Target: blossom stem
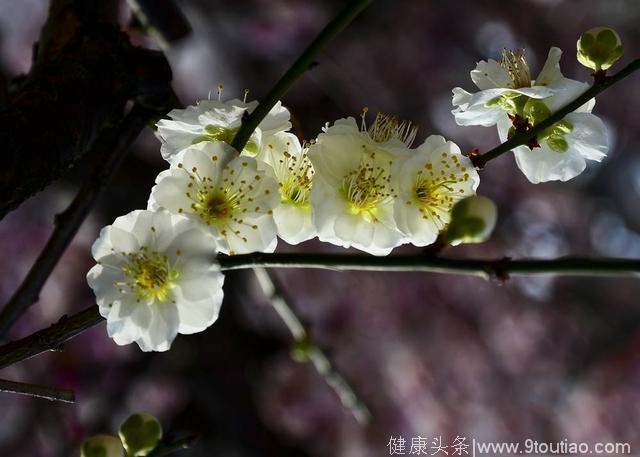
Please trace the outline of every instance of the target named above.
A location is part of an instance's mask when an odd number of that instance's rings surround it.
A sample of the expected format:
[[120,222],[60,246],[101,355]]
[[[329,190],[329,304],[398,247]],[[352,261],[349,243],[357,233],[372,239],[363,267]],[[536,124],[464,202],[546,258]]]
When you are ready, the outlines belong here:
[[53,401],[58,401],[68,403],[75,403],[75,395],[73,391],[66,389],[52,387],[6,380],[0,379],[0,392],[19,394],[45,399]]
[[254,131],[262,120],[302,74],[313,67],[317,55],[324,49],[328,42],[346,27],[360,13],[370,4],[372,0],[351,0],[317,36],[270,91],[251,114],[243,120],[242,124],[231,144],[238,151],[242,151]]
[[567,115],[571,113],[603,91],[640,69],[640,59],[635,59],[624,68],[612,76],[596,80],[592,86],[576,99],[557,111],[541,122],[529,129],[515,133],[509,140],[490,150],[483,154],[471,157],[473,164],[478,168],[484,167],[486,163],[519,146],[527,144],[538,135],[537,134],[561,120]]
[[352,414],[359,423],[365,424],[369,422],[371,415],[368,408],[359,398],[344,377],[338,372],[325,353],[312,340],[307,329],[289,305],[284,288],[275,274],[264,268],[259,267],[253,269],[265,295],[290,332],[294,340],[294,345],[305,346],[305,359],[311,361],[317,371],[337,394],[344,408]]
[[78,192],[71,204],[55,218],[55,226],[44,248],[23,281],[0,313],[0,339],[4,336],[13,324],[38,298],[43,286],[90,211],[125,158],[130,146],[153,117],[157,115],[157,111],[135,104],[120,127],[98,142],[90,154],[98,159],[95,168]]
[[[342,271],[347,270],[370,271],[406,271],[443,273],[468,275],[505,280],[511,275],[528,275],[543,274],[605,277],[640,276],[640,259],[592,258],[567,257],[554,259],[541,259],[513,260],[509,258],[495,259],[475,259],[447,258],[417,255],[379,257],[364,255],[334,254],[275,254],[256,253],[236,256],[222,256],[218,258],[223,271],[261,267],[268,268],[310,268]],[[95,304],[69,317],[64,317],[57,323],[17,341],[0,346],[0,369],[47,351],[57,349],[68,340],[103,321]]]

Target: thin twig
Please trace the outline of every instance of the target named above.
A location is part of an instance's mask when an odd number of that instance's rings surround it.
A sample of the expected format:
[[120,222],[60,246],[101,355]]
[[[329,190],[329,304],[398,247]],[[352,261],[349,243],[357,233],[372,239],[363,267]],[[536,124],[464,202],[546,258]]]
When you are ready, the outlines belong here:
[[476,167],[481,168],[489,161],[515,148],[529,143],[537,134],[561,120],[568,114],[570,114],[593,98],[598,94],[640,69],[640,59],[635,59],[624,68],[615,74],[597,81],[592,86],[576,99],[554,113],[540,123],[525,131],[516,133],[507,141],[483,154],[473,157],[472,160]]
[[90,154],[98,160],[92,173],[83,184],[72,203],[63,212],[56,216],[54,229],[47,243],[22,283],[0,313],[0,339],[4,336],[16,320],[34,303],[38,300],[41,290],[57,263],[72,240],[96,201],[102,194],[106,186],[122,163],[130,147],[150,120],[158,113],[154,110],[135,105],[115,132],[110,132],[109,137],[98,142]]
[[[411,271],[469,275],[487,278],[493,277],[502,280],[506,279],[511,275],[533,275],[542,274],[605,277],[609,276],[618,277],[625,276],[640,277],[640,259],[626,259],[604,258],[599,259],[570,257],[550,259],[513,260],[508,258],[496,259],[459,259],[413,255],[378,257],[365,255],[333,254],[273,254],[255,253],[246,255],[220,256],[218,260],[223,271],[261,267],[270,268],[311,268],[341,271],[351,270],[388,272]],[[0,369],[47,351],[57,349],[65,342],[87,329],[104,321],[95,304],[70,317],[64,317],[57,323],[22,339],[0,347]]]
[[73,391],[66,389],[52,387],[6,380],[0,379],[0,392],[17,394],[46,399],[52,401],[58,401],[68,403],[75,403],[75,395]]
[[126,0],[139,22],[149,34],[155,38],[163,51],[169,50],[170,44],[188,36],[192,30],[190,24],[179,6],[172,0]]
[[0,347],[0,369],[4,368],[17,362],[22,361],[46,351],[59,349],[63,343],[86,330],[102,322],[105,319],[99,314],[97,305],[93,305],[75,314],[70,317],[64,316],[56,323],[45,329],[43,329],[17,341],[9,343]]
[[312,67],[318,54],[325,48],[329,41],[339,33],[370,4],[372,0],[351,0],[318,35],[264,98],[252,113],[244,120],[231,145],[238,151],[242,151],[254,131],[262,120],[289,89],[294,82],[303,74]]
[[314,343],[305,327],[288,303],[285,290],[275,274],[263,268],[254,268],[254,272],[265,295],[274,309],[285,324],[294,339],[294,344],[304,346],[307,358],[312,362],[315,368],[328,384],[337,394],[344,408],[352,414],[359,423],[364,424],[369,422],[371,415],[367,407],[356,394],[354,390],[346,380],[336,369],[322,350]]
[[592,258],[568,257],[552,259],[534,259],[514,260],[509,258],[487,259],[473,259],[438,257],[419,255],[399,255],[380,257],[366,255],[330,254],[282,253],[275,254],[254,253],[232,256],[218,256],[222,270],[231,270],[255,267],[276,268],[299,268],[322,269],[341,271],[355,270],[362,271],[407,271],[457,274],[478,276],[486,278],[494,276],[547,274],[581,276],[638,276],[640,272],[640,259]]
[[159,457],[168,455],[176,451],[189,448],[197,439],[197,435],[190,435],[169,443],[162,443],[147,455],[147,457]]

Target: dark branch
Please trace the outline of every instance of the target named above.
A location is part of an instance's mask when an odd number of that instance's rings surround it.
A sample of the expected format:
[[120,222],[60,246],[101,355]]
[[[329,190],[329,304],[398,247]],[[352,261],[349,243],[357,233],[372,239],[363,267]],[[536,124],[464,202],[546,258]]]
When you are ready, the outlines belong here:
[[273,107],[289,89],[297,79],[314,65],[316,58],[332,38],[336,36],[342,30],[370,4],[372,0],[351,0],[319,34],[269,92],[256,108],[243,122],[231,145],[238,151],[242,151],[254,131]]
[[157,110],[135,105],[120,126],[103,134],[90,153],[97,159],[95,168],[84,183],[67,209],[56,217],[55,227],[46,245],[23,281],[10,300],[0,313],[0,339],[4,336],[11,326],[31,305],[37,301],[41,290],[52,271],[93,206],[124,159],[129,148],[149,121],[159,114]]
[[190,447],[197,439],[197,435],[189,435],[171,442],[166,443],[162,443],[147,455],[147,457],[158,457],[167,455],[172,453],[181,449],[186,449]]
[[273,254],[261,253],[253,253],[241,255],[229,256],[219,255],[218,260],[223,270],[244,269],[254,267],[277,268],[300,268],[323,269],[342,271],[356,270],[361,271],[412,271],[471,275],[483,277],[501,277],[507,275],[527,275],[542,274],[588,276],[640,276],[640,259],[585,258],[571,257],[552,259],[539,259],[513,260],[509,258],[489,259],[472,259],[436,257],[428,255],[401,255],[378,257],[366,255],[282,253]]
[[126,103],[131,99],[153,95],[159,90],[165,90],[171,78],[170,67],[161,53],[134,47],[113,21],[112,2],[91,2],[80,0],[52,0],[48,19],[43,28],[31,72],[14,92],[9,93],[8,106],[0,112],[0,142],[3,146],[3,166],[0,172],[0,219],[27,198],[40,190],[59,177],[91,149],[105,127],[118,125],[123,116]]
[[[363,255],[335,254],[275,254],[256,253],[247,255],[223,256],[218,257],[222,270],[246,269],[260,266],[268,268],[314,268],[341,271],[349,270],[370,271],[414,271],[471,275],[489,278],[505,279],[510,275],[521,275],[542,274],[588,276],[640,276],[640,259],[613,259],[567,258],[530,260],[492,259],[460,259],[425,256],[397,256],[379,257]],[[68,318],[64,317],[56,324],[22,339],[0,347],[0,369],[46,351],[56,349],[62,344],[76,335],[102,321],[97,306],[93,305]]]
[[70,317],[64,316],[56,323],[45,329],[39,331],[20,340],[5,345],[0,348],[0,369],[39,354],[46,351],[59,349],[65,342],[82,332],[104,320],[100,314],[99,314],[97,305],[93,305]]
[[68,403],[75,403],[75,396],[74,392],[70,390],[26,383],[4,380],[0,379],[0,392],[19,394],[33,397],[42,398],[53,401],[58,401]]

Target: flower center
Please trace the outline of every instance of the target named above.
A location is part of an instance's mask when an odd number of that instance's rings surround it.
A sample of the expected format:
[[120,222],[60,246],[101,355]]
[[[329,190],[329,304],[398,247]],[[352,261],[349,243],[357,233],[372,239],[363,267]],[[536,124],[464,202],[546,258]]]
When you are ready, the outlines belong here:
[[341,193],[347,202],[350,210],[353,214],[362,215],[370,222],[377,221],[376,215],[379,205],[391,198],[392,192],[390,185],[390,176],[383,167],[375,165],[370,161],[364,160],[358,168],[350,172],[344,177],[342,182]]
[[302,208],[307,208],[309,205],[309,198],[312,182],[312,177],[314,173],[313,166],[308,158],[306,148],[301,155],[297,156],[291,154],[287,151],[284,152],[284,156],[274,168],[278,177],[280,188],[281,203],[293,205]]
[[224,219],[228,217],[232,212],[232,206],[223,193],[213,193],[204,204],[204,208],[206,212],[206,215],[215,220]]
[[168,257],[155,251],[149,251],[146,247],[142,247],[138,252],[134,253],[125,254],[128,260],[122,268],[125,278],[125,284],[137,296],[138,300],[156,300],[162,302],[166,300],[174,282],[178,276],[178,272],[170,267]]
[[465,196],[464,183],[469,181],[470,175],[464,171],[458,157],[443,152],[439,161],[448,170],[458,169],[459,173],[447,173],[442,169],[438,172],[431,162],[427,162],[422,169],[418,170],[410,200],[405,203],[409,205],[416,205],[423,219],[430,220],[441,230],[450,219],[450,213],[455,203]]
[[220,224],[224,224],[232,217],[239,206],[238,199],[228,193],[226,189],[221,186],[216,188],[204,182],[196,193],[195,198],[193,198],[192,209],[207,225]]
[[[198,136],[192,140],[192,144],[196,144],[207,141],[213,142],[220,141],[230,144],[232,143],[239,129],[237,128],[227,128],[210,124],[204,127],[204,132],[202,135]],[[250,139],[245,147],[245,150],[253,155],[257,154],[258,150],[258,145]]]
[[516,89],[526,87],[531,87],[531,79],[528,65],[524,55],[524,49],[512,50],[504,49],[502,53],[502,58],[499,63],[506,71],[512,80],[513,88]]
[[397,117],[381,113],[377,113],[373,123],[367,129],[365,119],[368,109],[368,107],[364,107],[361,116],[362,122],[361,127],[361,131],[367,133],[372,140],[378,143],[384,143],[393,139],[397,140],[409,147],[410,147],[415,139],[417,133],[418,127],[409,121],[401,120]]

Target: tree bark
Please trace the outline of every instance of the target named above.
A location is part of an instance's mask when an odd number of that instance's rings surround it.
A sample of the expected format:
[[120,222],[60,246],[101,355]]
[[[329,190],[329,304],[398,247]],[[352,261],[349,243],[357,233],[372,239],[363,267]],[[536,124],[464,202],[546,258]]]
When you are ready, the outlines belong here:
[[3,166],[0,172],[0,219],[26,199],[58,178],[91,148],[104,127],[116,125],[122,119],[127,102],[133,99],[151,99],[161,91],[166,95],[171,78],[171,69],[162,53],[134,47],[115,22],[115,2],[86,0],[52,0],[48,18],[42,30],[39,42],[34,48],[34,57],[31,71],[8,96],[7,105],[0,113],[0,142],[3,146]]

